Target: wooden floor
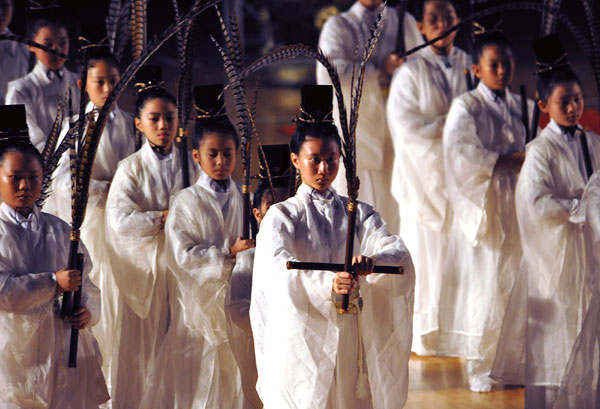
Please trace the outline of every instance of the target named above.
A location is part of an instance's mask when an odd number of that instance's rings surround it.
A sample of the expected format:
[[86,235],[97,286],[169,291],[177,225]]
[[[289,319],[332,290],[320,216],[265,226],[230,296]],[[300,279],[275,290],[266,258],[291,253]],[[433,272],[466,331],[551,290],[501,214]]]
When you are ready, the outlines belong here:
[[412,354],[409,364],[410,377],[408,399],[405,409],[441,409],[450,408],[455,409],[459,408],[464,409],[472,408],[483,409],[524,409],[524,388],[517,388],[505,389],[496,386],[490,393],[474,393],[469,390],[464,360],[457,358],[420,357]]

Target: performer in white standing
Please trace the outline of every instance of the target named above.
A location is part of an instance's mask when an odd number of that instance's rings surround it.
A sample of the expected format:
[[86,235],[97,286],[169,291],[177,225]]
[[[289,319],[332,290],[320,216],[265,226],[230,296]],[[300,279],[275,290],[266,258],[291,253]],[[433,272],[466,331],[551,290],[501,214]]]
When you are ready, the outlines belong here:
[[[419,52],[399,69],[393,77],[387,107],[387,119],[392,137],[395,154],[392,182],[392,194],[400,205],[401,234],[410,250],[416,270],[415,307],[412,351],[422,355],[434,355],[437,349],[438,311],[440,285],[446,253],[449,230],[451,225],[451,212],[447,197],[442,142],[442,134],[447,115],[453,98],[468,90],[464,70],[471,67],[471,57],[453,45],[455,37],[454,33]],[[429,41],[460,21],[451,2],[444,0],[424,1],[417,16],[419,30]]]
[[[521,262],[522,253],[514,200],[515,186],[523,160],[526,135],[522,116],[520,97],[511,93],[508,89],[514,75],[514,60],[510,43],[500,32],[494,31],[476,35],[473,47],[474,73],[481,80],[476,89],[455,98],[448,114],[443,135],[444,159],[449,200],[454,214],[440,294],[438,352],[443,355],[466,357],[470,390],[480,392],[491,391],[492,381],[489,376],[495,355],[508,297]],[[529,101],[528,112],[532,112],[533,102]]]
[[[183,188],[183,179],[178,149],[172,149],[177,129],[176,99],[154,80],[143,84],[138,89],[135,124],[147,139],[141,149],[120,162],[109,190],[106,207],[106,232],[114,276],[119,292],[119,297],[111,376],[113,407],[118,408],[136,407],[140,402],[158,350],[166,335],[169,317],[166,256],[164,248],[164,225],[169,209],[170,197]],[[197,173],[197,166],[190,162],[190,179],[195,182]]]
[[[386,125],[385,98],[381,83],[386,82],[402,62],[396,53],[399,29],[399,19],[396,10],[386,6],[383,10],[383,30],[369,62],[365,73],[359,124],[356,135],[357,151],[357,173],[361,183],[359,196],[360,200],[375,207],[385,218],[392,233],[399,233],[398,205],[390,194],[390,178],[393,161],[393,150]],[[352,71],[357,56],[361,56],[367,39],[379,13],[382,9],[382,0],[359,0],[348,10],[340,15],[329,18],[324,25],[319,40],[319,47],[333,62],[340,77],[345,95],[350,95]],[[406,12],[403,19],[403,26],[405,49],[409,49],[421,44],[423,40],[416,26],[414,17]],[[334,188],[341,194],[346,194],[345,170],[342,163],[339,176],[333,183]],[[325,68],[317,63],[316,75],[318,84],[332,84]],[[339,128],[338,103],[334,103],[334,118]],[[359,45],[357,54],[355,47]]]
[[[408,387],[408,363],[411,339],[414,271],[409,253],[400,237],[389,234],[385,223],[371,206],[358,202],[353,264],[358,277],[353,279],[351,273],[310,270],[287,270],[286,261],[342,262],[344,256],[348,226],[346,208],[349,199],[338,195],[330,185],[338,173],[341,141],[330,114],[332,91],[324,92],[304,86],[302,93],[302,108],[291,144],[291,161],[300,172],[302,183],[294,197],[271,206],[261,225],[258,235],[254,265],[250,317],[254,337],[258,376],[257,391],[266,409],[302,408],[357,409],[403,407],[407,397]],[[405,266],[405,274],[401,276],[378,274],[369,275],[374,263]],[[338,314],[336,304],[341,294],[351,294],[350,314]]]
[[[4,104],[8,83],[13,80],[23,77],[29,72],[29,53],[25,45],[15,41],[4,40],[6,41],[0,41],[0,54],[2,57],[0,60],[0,105]],[[14,0],[0,0],[0,34],[12,34],[8,27],[12,19],[14,7]]]

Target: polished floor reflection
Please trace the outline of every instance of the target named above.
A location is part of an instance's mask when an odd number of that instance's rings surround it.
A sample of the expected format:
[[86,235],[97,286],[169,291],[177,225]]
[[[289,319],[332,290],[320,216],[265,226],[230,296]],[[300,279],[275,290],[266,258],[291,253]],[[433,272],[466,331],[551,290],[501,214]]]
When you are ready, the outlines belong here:
[[443,409],[448,408],[475,409],[524,409],[524,388],[513,388],[505,389],[496,385],[490,393],[474,393],[469,390],[464,360],[456,358],[420,357],[412,354],[409,365],[410,375],[408,400],[405,409]]

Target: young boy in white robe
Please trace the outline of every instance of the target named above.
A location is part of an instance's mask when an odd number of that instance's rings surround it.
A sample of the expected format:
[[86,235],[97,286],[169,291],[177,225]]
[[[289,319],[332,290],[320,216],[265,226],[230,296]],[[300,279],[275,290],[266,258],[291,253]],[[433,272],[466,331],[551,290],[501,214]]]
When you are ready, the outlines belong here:
[[[451,212],[447,197],[442,142],[442,134],[447,115],[453,98],[467,91],[467,86],[464,71],[472,66],[471,57],[454,45],[454,33],[419,52],[398,70],[392,81],[387,108],[387,118],[394,145],[395,155],[392,183],[392,193],[400,205],[401,235],[405,240],[413,258],[417,278],[415,292],[415,312],[413,322],[413,351],[422,355],[435,354],[437,349],[438,311],[440,285],[443,273],[449,231],[451,224]],[[417,26],[427,40],[431,40],[460,21],[451,2],[446,0],[432,0],[421,3]]]
[[592,296],[579,334],[574,345],[565,374],[561,382],[554,408],[559,409],[594,409],[598,407],[598,382],[600,370],[600,330],[599,326],[600,302],[600,173],[596,172],[587,185],[580,206],[585,206],[585,218],[584,233],[588,267],[586,281],[592,291]]
[[[106,233],[114,277],[118,287],[119,296],[112,363],[111,376],[113,408],[137,407],[142,398],[143,391],[159,348],[166,335],[169,319],[169,311],[167,287],[167,267],[164,246],[164,225],[168,213],[171,196],[183,188],[183,178],[178,149],[174,149],[173,144],[177,130],[176,99],[155,80],[142,84],[138,89],[135,118],[135,125],[147,139],[141,149],[120,162],[109,190],[106,206]],[[195,181],[198,173],[193,162],[190,166],[190,179]]]
[[[324,91],[304,86],[302,93],[302,109],[290,147],[292,164],[300,173],[302,184],[294,197],[272,206],[261,223],[254,262],[250,317],[254,337],[258,377],[257,390],[265,408],[315,408],[342,409],[403,407],[407,397],[414,280],[414,271],[409,252],[400,238],[389,234],[385,223],[371,206],[358,201],[353,264],[356,280],[351,273],[309,270],[288,270],[285,265],[289,260],[336,263],[343,261],[346,244],[348,199],[337,195],[331,184],[338,172],[340,156],[340,138],[330,115],[332,94],[331,86]],[[404,276],[379,274],[371,275],[374,263],[406,267]],[[351,307],[348,314],[337,314],[336,303],[343,294],[351,295]]]
[[[110,364],[113,345],[118,295],[109,257],[105,233],[105,207],[108,191],[119,162],[135,152],[135,141],[133,133],[133,115],[116,107],[109,114],[96,154],[89,189],[89,195],[84,224],[81,229],[82,239],[86,243],[94,267],[90,275],[92,282],[100,288],[102,297],[102,320],[93,330],[103,356],[103,368],[106,379],[110,379]],[[96,121],[99,112],[111,91],[120,79],[120,75],[117,62],[106,46],[88,46],[86,50],[87,55],[85,91],[89,100],[84,112]],[[51,195],[46,202],[44,210],[57,216],[70,223],[71,219],[71,204],[72,186],[70,170],[70,151],[66,150],[54,175]],[[70,121],[64,121],[60,141],[64,138],[70,127]],[[88,117],[84,131],[85,133],[90,122]],[[79,79],[78,88],[84,86]],[[75,117],[73,122],[79,118]]]
[[[253,339],[249,315],[255,248],[251,248],[242,252],[238,253],[235,265],[233,269],[225,303],[225,309],[227,316],[229,342],[239,367],[244,395],[244,409],[259,409],[263,406],[256,391],[257,373]],[[259,227],[270,206],[288,198],[290,186],[290,154],[288,145],[262,145],[264,157],[259,154],[260,171],[259,176],[259,184],[253,196],[252,212]],[[270,171],[266,172],[267,166]]]
[[171,276],[169,297],[172,305],[172,320],[139,409],[162,407],[175,409],[198,408],[241,409],[243,400],[239,371],[228,341],[224,305],[232,269],[238,253],[255,245],[253,240],[240,238],[243,230],[242,219],[243,210],[241,188],[230,178],[235,166],[239,138],[225,111],[222,85],[194,87],[195,103],[198,115],[194,131],[192,157],[202,168],[197,183],[173,196],[165,228],[166,242],[166,257]]
[[[9,82],[5,98],[7,104],[24,104],[27,109],[27,122],[31,140],[38,150],[42,151],[56,117],[60,99],[68,96],[70,90],[73,107],[79,107],[79,91],[77,87],[77,75],[64,67],[65,59],[35,47],[28,46],[30,52],[34,54],[37,60],[33,71],[23,77]],[[29,16],[27,27],[28,37],[32,40],[67,55],[69,51],[69,38],[66,26],[60,14],[60,10],[51,9],[34,12]]]
[[498,31],[477,35],[473,48],[473,72],[481,80],[477,88],[454,99],[444,127],[443,142],[448,198],[454,214],[440,296],[439,319],[440,329],[439,354],[466,358],[470,390],[480,392],[491,391],[492,381],[489,376],[496,351],[507,300],[521,261],[521,251],[514,199],[514,192],[519,171],[524,158],[525,128],[521,112],[520,97],[511,93],[508,89],[514,74],[514,61],[510,42]]
[[[13,80],[25,76],[29,70],[29,53],[25,45],[15,41],[0,41],[0,54],[2,57],[0,60],[0,105],[4,104],[8,83]],[[0,0],[0,34],[12,34],[8,27],[12,19],[14,7],[14,0]]]
[[[550,115],[550,122],[527,147],[527,154],[516,189],[516,205],[524,257],[528,273],[526,348],[525,404],[527,408],[553,408],[561,378],[564,374],[571,351],[581,327],[589,298],[585,283],[589,256],[585,250],[583,226],[586,219],[581,200],[588,178],[582,144],[585,139],[593,169],[600,169],[600,137],[592,132],[584,132],[579,123],[584,107],[580,80],[567,64],[566,55],[558,37],[553,35],[535,41],[536,61],[546,63],[538,75],[539,110]],[[519,317],[506,317],[513,320]]]
[[[41,212],[35,204],[41,193],[43,176],[42,157],[26,136],[14,138],[12,132],[5,134],[0,132],[0,223],[0,343],[0,407],[7,409],[46,408],[92,409],[109,399],[100,366],[100,358],[92,335],[87,328],[98,323],[100,310],[98,290],[87,277],[91,264],[86,257],[83,281],[80,271],[64,269],[68,261],[70,245],[70,227],[57,217]],[[61,320],[59,296],[65,291],[74,291],[83,286],[82,305],[68,320]],[[72,326],[79,329],[77,368],[68,368],[67,361]],[[14,114],[0,107],[4,127]],[[23,108],[23,122],[25,126],[25,113]]]
[[[357,151],[357,173],[361,183],[360,200],[375,207],[387,219],[389,230],[396,234],[399,228],[398,207],[390,193],[390,177],[393,161],[393,151],[386,125],[384,88],[395,71],[402,64],[397,54],[398,30],[403,30],[404,49],[408,50],[423,43],[423,39],[417,29],[414,17],[405,11],[403,18],[403,26],[399,27],[399,17],[395,8],[382,6],[383,0],[358,0],[346,11],[337,16],[330,17],[325,23],[319,38],[319,48],[334,62],[342,83],[344,94],[350,95],[352,71],[356,60],[355,54],[356,44],[360,45],[357,55],[362,55],[366,41],[379,13],[383,12],[382,22],[383,26],[381,35],[366,68],[360,113],[360,119],[356,135]],[[346,195],[345,172],[341,163],[341,170],[332,185],[341,194]],[[317,62],[316,77],[318,84],[331,84],[327,70]],[[334,118],[339,127],[338,102],[334,102]]]

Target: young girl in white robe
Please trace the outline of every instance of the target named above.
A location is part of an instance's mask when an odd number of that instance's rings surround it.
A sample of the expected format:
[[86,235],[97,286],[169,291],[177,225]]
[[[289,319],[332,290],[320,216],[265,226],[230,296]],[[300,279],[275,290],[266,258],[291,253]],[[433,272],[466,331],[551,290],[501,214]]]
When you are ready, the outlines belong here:
[[[397,53],[398,30],[403,30],[405,50],[408,50],[423,43],[423,39],[417,29],[414,17],[406,11],[403,17],[403,27],[399,28],[399,15],[392,7],[382,7],[382,0],[358,0],[346,11],[337,16],[332,16],[325,22],[319,38],[319,47],[334,63],[343,85],[344,95],[350,95],[352,71],[356,60],[356,55],[361,55],[380,10],[383,14],[382,21],[383,27],[381,35],[367,64],[365,73],[359,124],[357,130],[357,173],[361,183],[359,199],[364,202],[375,207],[386,219],[390,231],[397,233],[399,229],[398,205],[390,194],[390,177],[393,161],[393,151],[386,125],[385,108],[385,84],[389,84],[389,79],[401,63]],[[332,186],[341,194],[346,195],[345,172],[341,163],[341,169]],[[317,63],[316,78],[318,84],[331,84],[330,78],[322,64]],[[334,102],[334,117],[339,127],[338,102]],[[356,44],[361,45],[356,54]],[[346,99],[347,109],[350,100]]]
[[[121,110],[116,106],[109,115],[96,153],[90,182],[89,195],[85,219],[81,229],[82,240],[86,243],[94,267],[90,275],[92,282],[100,288],[102,297],[102,320],[93,330],[103,356],[103,370],[106,378],[110,380],[110,367],[114,336],[118,298],[118,292],[113,277],[105,233],[105,206],[109,188],[117,168],[118,162],[135,152],[135,141],[133,133],[133,115]],[[114,57],[106,47],[94,46],[87,48],[87,68],[86,93],[90,100],[86,106],[86,115],[92,115],[95,121],[107,97],[120,78],[118,65]],[[70,171],[70,153],[68,149],[64,154],[54,176],[51,195],[46,202],[44,210],[57,216],[70,223],[71,219],[71,205],[72,185]],[[69,121],[64,121],[61,140],[69,130]],[[80,79],[77,85],[82,86]]]
[[[106,232],[114,276],[119,292],[111,375],[113,408],[137,407],[141,400],[144,387],[151,372],[154,360],[167,331],[169,316],[167,288],[167,267],[164,246],[164,226],[171,196],[183,188],[182,170],[178,150],[172,146],[177,130],[176,99],[160,85],[151,82],[145,85],[138,93],[135,118],[135,125],[145,136],[147,140],[141,149],[120,162],[110,188],[106,205]],[[190,179],[196,181],[197,170],[194,164],[190,164]]]
[[[593,169],[600,169],[600,137],[592,132],[583,133],[578,123],[584,108],[583,97],[578,76],[567,66],[557,67],[539,74],[538,81],[539,104],[541,111],[549,114],[551,120],[538,137],[527,146],[527,154],[516,189],[516,205],[525,262],[528,271],[527,310],[525,361],[525,403],[527,408],[552,408],[561,379],[564,374],[573,345],[580,330],[589,299],[589,292],[585,284],[589,255],[585,250],[583,227],[586,218],[581,199],[588,179],[581,144],[582,137],[586,138]],[[547,37],[544,52],[562,50],[560,43],[556,46],[556,37]],[[536,50],[537,61],[545,61],[540,50]],[[519,317],[506,317],[516,321]],[[557,58],[565,53],[558,52]]]
[[444,157],[449,201],[454,214],[440,295],[439,320],[440,327],[439,352],[443,355],[466,357],[470,390],[484,392],[491,390],[491,380],[489,376],[495,355],[508,297],[521,261],[521,248],[514,201],[515,186],[524,155],[525,129],[522,118],[520,97],[508,91],[514,72],[514,61],[510,44],[500,32],[490,32],[476,36],[473,54],[475,75],[481,80],[477,88],[454,99],[445,124],[443,136]]
[[[373,263],[406,267],[404,276],[377,274],[353,279],[349,272],[334,273],[327,271],[287,270],[286,261],[342,262],[345,252],[347,228],[346,198],[338,196],[331,184],[337,174],[340,157],[340,141],[337,129],[327,114],[331,109],[314,110],[309,87],[303,89],[302,116],[309,112],[310,118],[304,116],[299,120],[291,145],[291,160],[300,173],[303,182],[294,197],[272,206],[261,223],[254,262],[250,317],[254,337],[258,377],[257,390],[265,408],[316,408],[341,409],[402,407],[406,401],[408,384],[408,363],[411,339],[414,271],[409,252],[400,238],[389,234],[385,223],[371,206],[358,202],[354,249],[354,271],[361,276],[372,272]],[[335,304],[341,294],[351,294],[350,314],[338,315]]]
[[585,208],[585,218],[584,233],[588,266],[586,284],[592,289],[592,296],[579,334],[574,345],[557,397],[554,408],[559,409],[594,409],[598,407],[598,382],[600,370],[600,330],[599,326],[600,302],[600,173],[596,172],[586,186],[582,204]]
[[171,323],[140,405],[141,409],[160,407],[176,409],[196,408],[201,409],[241,409],[243,401],[239,371],[228,341],[224,305],[232,269],[238,253],[253,246],[253,240],[242,239],[242,189],[230,178],[235,166],[239,139],[225,112],[221,85],[195,87],[196,105],[199,110],[194,132],[192,156],[202,169],[197,183],[173,196],[165,228],[166,242],[166,257],[171,276],[170,283]]
[[[404,64],[393,77],[387,107],[387,119],[393,140],[395,155],[392,182],[392,194],[400,204],[401,236],[405,239],[413,258],[417,277],[415,291],[415,306],[412,351],[422,355],[435,354],[437,350],[438,310],[439,294],[451,220],[451,213],[446,190],[442,138],[443,127],[453,98],[468,90],[464,73],[471,65],[471,57],[453,45],[455,34],[451,35],[422,50]],[[425,1],[422,12],[418,15],[418,28],[429,40],[439,35],[435,21],[446,21],[448,26],[458,23],[458,17],[450,1]]]
[[[86,256],[83,281],[79,271],[66,269],[70,245],[70,226],[56,217],[42,212],[34,205],[41,192],[43,173],[42,159],[35,147],[26,139],[3,139],[0,135],[0,194],[3,202],[0,206],[0,353],[0,406],[4,409],[32,408],[69,409],[92,409],[109,399],[100,366],[100,357],[92,335],[87,327],[97,324],[100,317],[99,292],[87,277],[91,264]],[[61,320],[59,296],[64,291],[74,291],[83,285],[82,306],[69,320]],[[67,361],[72,326],[80,329],[79,336],[77,368],[68,368]],[[80,250],[85,253],[85,249],[80,244]]]
[[[8,83],[5,100],[7,104],[25,104],[27,111],[27,121],[30,137],[32,142],[41,153],[56,117],[60,100],[71,94],[73,107],[79,107],[79,91],[77,87],[77,76],[63,66],[66,60],[35,47],[28,46],[29,50],[35,55],[37,62],[32,71],[23,77],[14,80]],[[27,28],[29,39],[65,54],[69,54],[69,37],[65,23],[58,11],[51,11],[46,10],[33,13],[27,24]]]

